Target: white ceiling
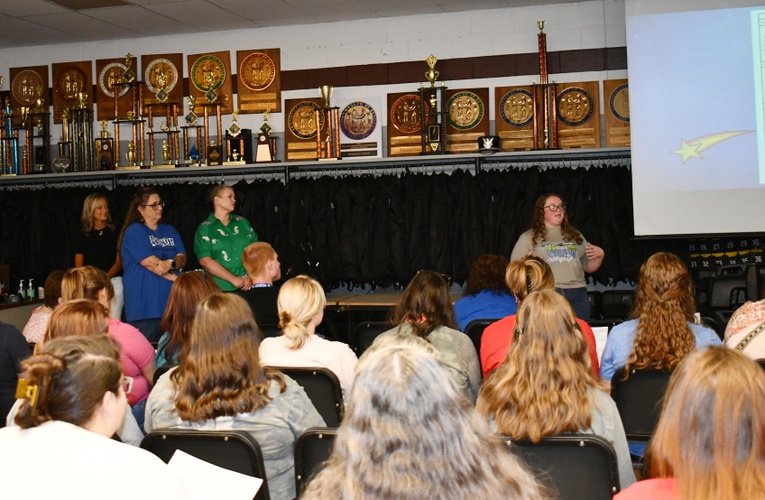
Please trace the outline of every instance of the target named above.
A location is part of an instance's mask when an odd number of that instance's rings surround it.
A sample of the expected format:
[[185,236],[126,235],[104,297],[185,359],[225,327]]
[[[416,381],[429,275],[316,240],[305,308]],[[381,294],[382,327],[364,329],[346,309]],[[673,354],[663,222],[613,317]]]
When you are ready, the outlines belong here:
[[131,38],[169,34],[254,28],[412,15],[549,4],[572,3],[579,0],[0,0],[0,48]]

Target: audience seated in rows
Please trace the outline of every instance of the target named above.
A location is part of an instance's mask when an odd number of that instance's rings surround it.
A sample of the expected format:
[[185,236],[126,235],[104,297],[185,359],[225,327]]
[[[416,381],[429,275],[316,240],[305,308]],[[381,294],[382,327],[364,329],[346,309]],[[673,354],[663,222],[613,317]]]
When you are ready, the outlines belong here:
[[166,364],[178,364],[180,359],[184,358],[188,347],[189,337],[197,306],[201,301],[220,290],[214,280],[206,272],[196,271],[180,274],[173,283],[165,312],[162,319],[161,326],[164,332],[159,339],[155,361],[155,367],[158,368]]
[[471,321],[478,319],[498,319],[517,313],[517,301],[505,284],[505,270],[509,262],[506,257],[497,255],[483,255],[474,262],[471,268],[463,295],[454,305],[455,318],[458,328],[463,332]]
[[[505,279],[508,288],[520,304],[532,291],[554,290],[554,277],[550,266],[543,260],[537,257],[530,256],[510,263],[506,268]],[[510,344],[513,342],[516,318],[514,313],[486,327],[481,338],[481,364],[484,378],[505,362]],[[598,377],[598,359],[595,338],[592,330],[585,320],[576,318],[576,324],[587,342],[589,355],[593,374]]]
[[271,498],[275,500],[288,500],[295,497],[293,446],[298,436],[308,428],[326,425],[304,391],[296,382],[277,371],[261,365],[258,353],[260,334],[248,304],[235,294],[212,294],[199,304],[192,327],[188,353],[179,366],[160,377],[148,400],[145,424],[147,433],[161,428],[222,429],[234,429],[248,431],[258,441],[263,454]]
[[358,361],[355,353],[345,343],[326,340],[316,334],[316,328],[321,323],[326,305],[326,298],[322,286],[315,280],[303,274],[287,281],[280,289],[278,297],[278,307],[282,336],[267,338],[261,342],[259,350],[261,363],[266,366],[299,367],[321,367],[329,369],[336,375],[340,383],[344,397],[348,394],[353,383],[355,369]]
[[0,468],[3,472],[3,498],[69,498],[130,500],[138,498],[185,499],[190,497],[169,467],[147,451],[110,439],[120,425],[127,410],[126,391],[131,382],[122,374],[119,347],[111,336],[103,335],[73,336],[51,340],[36,354],[23,363],[23,390],[25,397],[15,420],[17,426],[0,429]]
[[398,300],[391,313],[391,323],[397,326],[377,337],[373,346],[387,335],[397,331],[411,334],[424,338],[438,350],[440,357],[464,395],[474,404],[481,382],[480,366],[472,341],[463,333],[454,329],[455,323],[452,303],[446,281],[441,275],[432,271],[420,271],[411,281]]
[[338,430],[332,454],[326,466],[308,485],[303,498],[336,500],[340,498],[393,499],[447,498],[457,500],[492,498],[536,499],[545,497],[545,493],[532,475],[479,416],[449,375],[449,368],[436,359],[439,351],[426,341],[409,333],[395,331],[382,338],[362,356],[345,418]]
[[661,416],[647,452],[649,479],[639,482],[616,496],[616,500],[674,500],[765,499],[765,372],[751,360],[735,350],[722,347],[713,347],[689,354],[680,362],[672,375],[664,401]]
[[592,373],[587,343],[576,325],[574,312],[565,298],[551,289],[531,293],[522,301],[518,313],[514,333],[515,338],[508,352],[507,359],[484,383],[478,398],[477,410],[489,420],[499,433],[516,439],[527,438],[537,443],[540,438],[574,432],[595,434],[610,442],[616,452],[621,488],[629,486],[635,479],[623,426],[615,403]]
[[746,355],[753,359],[765,359],[765,324],[765,299],[757,301],[748,301],[733,313],[727,325],[724,336],[724,342],[728,347],[739,350]]
[[22,331],[22,332],[28,343],[36,343],[41,342],[45,334],[48,322],[53,311],[61,301],[61,282],[63,278],[64,272],[59,270],[50,273],[46,279],[44,286],[44,303],[33,310],[30,317]]

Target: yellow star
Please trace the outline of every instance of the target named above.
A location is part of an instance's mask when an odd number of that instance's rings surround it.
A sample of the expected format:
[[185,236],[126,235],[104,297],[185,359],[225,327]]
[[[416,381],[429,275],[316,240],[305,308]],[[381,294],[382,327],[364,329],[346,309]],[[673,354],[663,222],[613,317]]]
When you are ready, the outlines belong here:
[[680,149],[672,151],[672,153],[682,155],[682,163],[684,163],[691,157],[702,158],[698,151],[699,145],[698,143],[689,144],[685,140],[681,140],[682,146]]

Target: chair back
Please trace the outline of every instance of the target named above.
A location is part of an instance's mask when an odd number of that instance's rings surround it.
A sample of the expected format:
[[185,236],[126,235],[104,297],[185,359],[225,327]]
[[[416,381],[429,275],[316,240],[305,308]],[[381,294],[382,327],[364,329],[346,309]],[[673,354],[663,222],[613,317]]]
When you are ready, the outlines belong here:
[[486,327],[498,320],[496,319],[476,319],[469,322],[465,327],[464,332],[472,341],[480,362],[480,357],[481,338]]
[[159,378],[170,370],[178,365],[170,363],[167,363],[155,369],[153,377],[152,386],[156,385]]
[[543,438],[536,444],[527,439],[512,440],[506,437],[504,438],[512,451],[524,460],[542,484],[554,491],[554,498],[564,500],[578,500],[582,499],[595,500],[610,500],[620,489],[618,469],[616,454],[611,444],[599,436],[588,434],[570,434]]
[[194,430],[188,429],[158,429],[145,436],[141,443],[141,448],[149,451],[168,463],[176,450],[180,450],[207,462],[235,472],[263,479],[263,483],[254,500],[270,500],[270,496],[263,456],[259,445],[252,435],[244,431],[231,430],[225,431]]
[[392,325],[386,321],[364,321],[356,325],[353,331],[350,346],[359,358],[381,333],[391,329]]
[[628,379],[624,380],[624,366],[616,371],[611,380],[611,395],[619,411],[627,439],[630,441],[647,442],[652,434],[660,416],[663,399],[671,374],[670,370],[638,369],[630,368]]
[[305,430],[297,440],[295,446],[295,470],[296,490],[299,498],[301,496],[307,484],[329,458],[331,454],[337,433],[337,429],[324,427],[316,427]]
[[343,399],[341,387],[336,375],[330,370],[323,368],[293,367],[286,367],[272,366],[294,380],[303,388],[328,427],[338,427],[343,418],[344,410]]

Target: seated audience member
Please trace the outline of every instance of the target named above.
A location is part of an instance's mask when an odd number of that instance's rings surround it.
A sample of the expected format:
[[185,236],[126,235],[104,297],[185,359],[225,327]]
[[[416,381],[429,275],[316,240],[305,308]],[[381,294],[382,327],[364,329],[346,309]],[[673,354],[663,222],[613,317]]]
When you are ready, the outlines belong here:
[[[31,356],[31,350],[24,337],[15,326],[0,322],[0,427],[4,426],[6,416],[16,400],[15,395],[18,375],[21,371],[21,361]],[[3,288],[0,284],[0,295]]]
[[724,337],[724,342],[728,347],[739,350],[746,355],[753,359],[761,359],[765,358],[765,323],[765,299],[756,302],[748,301],[736,310],[730,319],[726,327]]
[[475,402],[481,382],[480,366],[472,341],[463,333],[454,329],[455,324],[453,307],[447,284],[441,275],[432,271],[420,271],[410,282],[391,312],[391,323],[398,326],[376,337],[375,344],[386,336],[397,331],[422,337],[432,344],[439,353],[440,358],[451,374],[460,390],[471,402]]
[[249,307],[244,300],[233,294],[218,293],[206,298],[199,304],[192,327],[188,353],[179,366],[160,377],[148,400],[145,425],[146,431],[167,427],[211,430],[232,429],[247,431],[258,441],[263,453],[271,499],[286,500],[296,498],[293,450],[295,441],[307,428],[326,425],[304,391],[296,382],[277,371],[261,366],[258,353],[260,334]]
[[281,288],[278,297],[278,307],[282,332],[280,337],[265,338],[261,343],[259,350],[261,363],[266,366],[301,367],[323,367],[333,372],[339,380],[344,396],[348,394],[353,382],[355,369],[358,361],[354,352],[343,342],[329,341],[315,334],[315,329],[322,322],[326,299],[323,289],[317,281],[307,276],[301,275],[287,281]]
[[[449,376],[449,371],[429,350],[436,351],[426,341],[413,335],[399,332],[385,337],[362,356],[344,420],[338,430],[332,454],[327,464],[307,486],[304,498],[317,499],[361,498],[368,499],[451,499],[460,500],[494,498],[534,499],[544,498],[544,492],[533,476],[480,417]],[[401,336],[411,338],[410,342],[401,342]]]
[[[127,397],[136,421],[141,425],[144,419],[145,403],[149,393],[155,369],[154,364],[155,351],[153,347],[140,331],[134,327],[115,318],[108,318],[108,332],[116,338],[120,345],[122,353],[121,361],[124,374],[133,378],[132,390],[128,392]],[[91,266],[86,266],[78,268],[71,269],[66,272],[62,281],[62,300],[83,299],[93,300],[99,303],[109,310],[113,296],[113,290],[111,282],[104,272]]]
[[[127,408],[125,391],[133,381],[122,375],[119,348],[107,335],[90,336],[72,336],[51,340],[36,354],[23,363],[24,372],[21,387],[26,395],[14,420],[17,425],[0,430],[0,469],[4,473],[3,498],[97,498],[126,499],[146,498],[181,499],[188,498],[183,486],[161,460],[145,450],[109,439],[120,426]],[[140,481],[115,481],[115,475],[128,471]],[[31,468],[40,472],[33,475]]]
[[54,308],[61,302],[61,282],[65,271],[52,271],[45,280],[44,291],[45,297],[42,305],[34,309],[22,332],[28,343],[37,343],[42,341],[46,331],[47,325]]
[[179,275],[172,285],[167,307],[162,320],[161,326],[165,333],[160,338],[155,359],[155,367],[158,368],[166,364],[178,364],[188,347],[188,342],[197,304],[214,293],[220,292],[220,289],[209,275],[203,272],[187,272]]
[[463,297],[454,304],[455,319],[460,330],[464,331],[470,322],[477,319],[497,319],[514,314],[517,309],[517,301],[505,284],[504,273],[509,262],[506,257],[495,255],[483,255],[474,262],[470,271]]
[[631,319],[614,327],[609,333],[601,361],[600,376],[609,382],[619,367],[633,368],[673,369],[684,356],[693,350],[721,344],[720,338],[710,328],[694,323],[695,306],[690,276],[684,263],[674,254],[661,252],[651,256],[641,267]]
[[270,244],[263,242],[257,242],[247,245],[242,254],[242,262],[251,282],[251,288],[246,291],[235,292],[246,299],[251,308],[259,326],[275,326],[279,324],[279,315],[276,304],[279,290],[273,283],[281,279],[281,266],[277,254]]
[[674,500],[765,499],[765,372],[751,360],[734,350],[721,347],[713,347],[708,349],[691,353],[680,362],[672,375],[664,401],[661,416],[647,452],[650,479],[639,482],[614,497],[619,500]]
[[476,410],[492,422],[498,432],[516,439],[525,438],[537,443],[542,437],[573,433],[595,434],[609,441],[616,451],[621,488],[633,483],[635,479],[624,430],[616,405],[592,373],[587,343],[577,329],[573,310],[564,297],[551,290],[530,293],[522,302],[518,312],[513,342],[507,356],[507,361],[486,380],[479,395]]
[[[505,281],[511,292],[520,304],[532,291],[554,290],[554,278],[553,273],[549,265],[541,259],[536,257],[526,257],[517,261],[513,261],[508,265],[505,275]],[[513,340],[516,318],[515,313],[491,324],[485,329],[481,339],[481,363],[484,379],[493,371],[505,362],[510,345]],[[576,322],[587,343],[593,374],[598,377],[598,361],[596,343],[593,331],[586,321],[576,318]]]
[[[39,353],[48,342],[64,337],[97,335],[107,333],[109,311],[101,304],[91,300],[83,299],[74,299],[63,303],[53,311],[43,340],[35,345],[35,354]],[[144,436],[131,412],[126,410],[122,423],[116,432],[122,442],[135,446],[139,446]],[[8,426],[14,425],[14,419],[23,401],[19,398],[10,411],[6,420]],[[126,401],[126,406],[131,410]]]

